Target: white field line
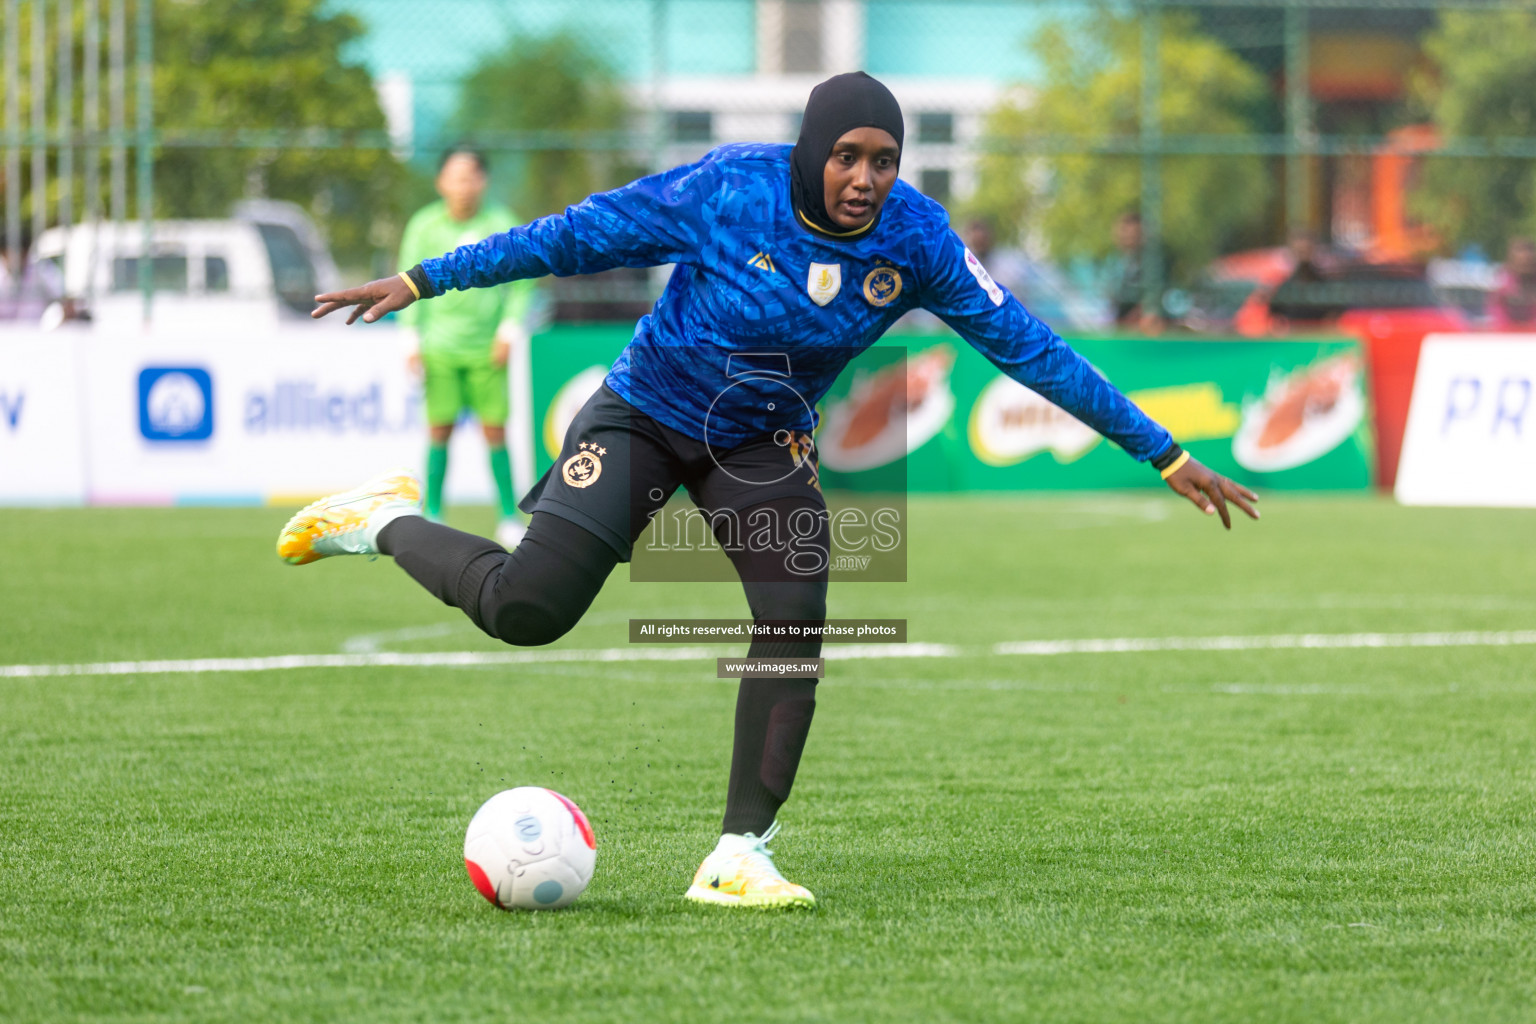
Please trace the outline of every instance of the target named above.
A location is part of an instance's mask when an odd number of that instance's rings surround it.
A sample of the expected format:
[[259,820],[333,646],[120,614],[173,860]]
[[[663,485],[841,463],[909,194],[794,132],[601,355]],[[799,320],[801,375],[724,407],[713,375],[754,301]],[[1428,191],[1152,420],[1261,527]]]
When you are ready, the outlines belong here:
[[903,644],[840,644],[824,647],[822,656],[827,660],[846,660],[920,658],[943,658],[985,653],[982,649],[970,649],[954,645],[912,642]]
[[[392,667],[472,667],[561,663],[670,662],[701,660],[721,656],[720,647],[635,645],[621,648],[491,652],[468,651],[407,653],[386,652],[107,662],[75,664],[0,664],[0,678],[256,672],[325,668]],[[1492,632],[1380,633],[1090,639],[999,643],[985,649],[922,643],[904,644],[835,645],[825,650],[828,660],[945,658],[968,655],[1039,656],[1187,651],[1233,651],[1291,649],[1368,649],[1536,645],[1536,630]]]
[[1536,630],[1525,631],[1252,635],[1239,636],[1087,639],[1078,640],[1011,642],[993,645],[994,654],[1040,656],[1069,654],[1132,653],[1171,651],[1234,651],[1288,649],[1415,648],[1442,647],[1536,645]]
[[705,647],[657,648],[625,648],[543,651],[479,652],[470,651],[407,653],[384,652],[345,654],[290,655],[265,657],[137,661],[45,665],[0,665],[0,678],[14,677],[104,675],[186,674],[277,671],[316,668],[396,667],[470,667],[571,662],[672,661],[702,659],[719,652]]

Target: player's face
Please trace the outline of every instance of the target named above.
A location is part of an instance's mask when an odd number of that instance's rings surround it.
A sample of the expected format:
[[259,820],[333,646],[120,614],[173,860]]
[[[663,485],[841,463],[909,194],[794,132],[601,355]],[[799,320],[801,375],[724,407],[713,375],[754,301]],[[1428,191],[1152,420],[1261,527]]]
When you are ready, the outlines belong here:
[[436,188],[446,203],[450,216],[458,220],[467,220],[478,212],[487,184],[486,176],[472,156],[457,153],[446,161],[436,180]]
[[897,178],[900,150],[894,138],[881,128],[862,127],[843,134],[833,147],[824,171],[825,207],[832,220],[844,229],[855,230],[871,222],[883,204]]

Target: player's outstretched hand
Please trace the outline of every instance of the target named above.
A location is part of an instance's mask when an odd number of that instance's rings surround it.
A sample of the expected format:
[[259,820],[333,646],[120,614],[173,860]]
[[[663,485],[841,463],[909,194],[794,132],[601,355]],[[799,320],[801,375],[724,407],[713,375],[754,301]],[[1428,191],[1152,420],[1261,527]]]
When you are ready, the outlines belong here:
[[373,281],[359,287],[318,295],[314,298],[318,306],[311,314],[312,318],[318,319],[347,306],[353,307],[346,324],[352,324],[361,316],[365,322],[372,322],[388,313],[404,308],[417,300],[408,283],[398,275]]
[[1251,490],[1209,469],[1191,457],[1176,471],[1169,476],[1166,482],[1171,489],[1187,498],[1207,514],[1219,514],[1224,527],[1230,531],[1232,519],[1226,502],[1231,501],[1252,519],[1260,519],[1260,513],[1253,505],[1259,497]]

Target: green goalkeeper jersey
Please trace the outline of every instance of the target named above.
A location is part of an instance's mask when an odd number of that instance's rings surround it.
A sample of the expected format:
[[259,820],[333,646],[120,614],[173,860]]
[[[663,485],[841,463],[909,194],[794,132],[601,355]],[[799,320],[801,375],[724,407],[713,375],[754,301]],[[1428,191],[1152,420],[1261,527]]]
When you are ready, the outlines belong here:
[[[416,302],[397,314],[402,325],[418,330],[423,358],[477,359],[489,355],[499,325],[508,321],[521,324],[526,315],[536,285],[525,280],[490,288],[480,288],[449,292],[428,302]],[[402,239],[399,260],[402,269],[504,231],[519,223],[512,212],[504,206],[486,205],[468,221],[455,221],[449,214],[445,202],[439,200],[419,210],[408,222]]]

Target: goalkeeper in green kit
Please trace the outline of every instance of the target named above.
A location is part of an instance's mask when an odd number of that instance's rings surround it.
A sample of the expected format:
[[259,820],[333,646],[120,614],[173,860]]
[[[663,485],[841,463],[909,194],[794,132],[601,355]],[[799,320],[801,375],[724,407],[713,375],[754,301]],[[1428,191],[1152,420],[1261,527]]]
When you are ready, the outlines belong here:
[[[493,288],[458,291],[439,302],[413,304],[396,315],[416,347],[412,361],[423,377],[429,441],[423,500],[425,515],[440,521],[450,438],[462,411],[469,410],[479,420],[485,439],[501,512],[495,540],[509,550],[520,541],[525,529],[517,511],[506,441],[506,426],[509,412],[508,361],[512,346],[525,332],[524,322],[533,297],[533,282],[521,281]],[[485,156],[468,148],[454,148],[442,156],[435,184],[441,199],[419,210],[408,222],[401,242],[400,265],[411,266],[517,225],[513,212],[502,206],[482,204],[489,177]]]

